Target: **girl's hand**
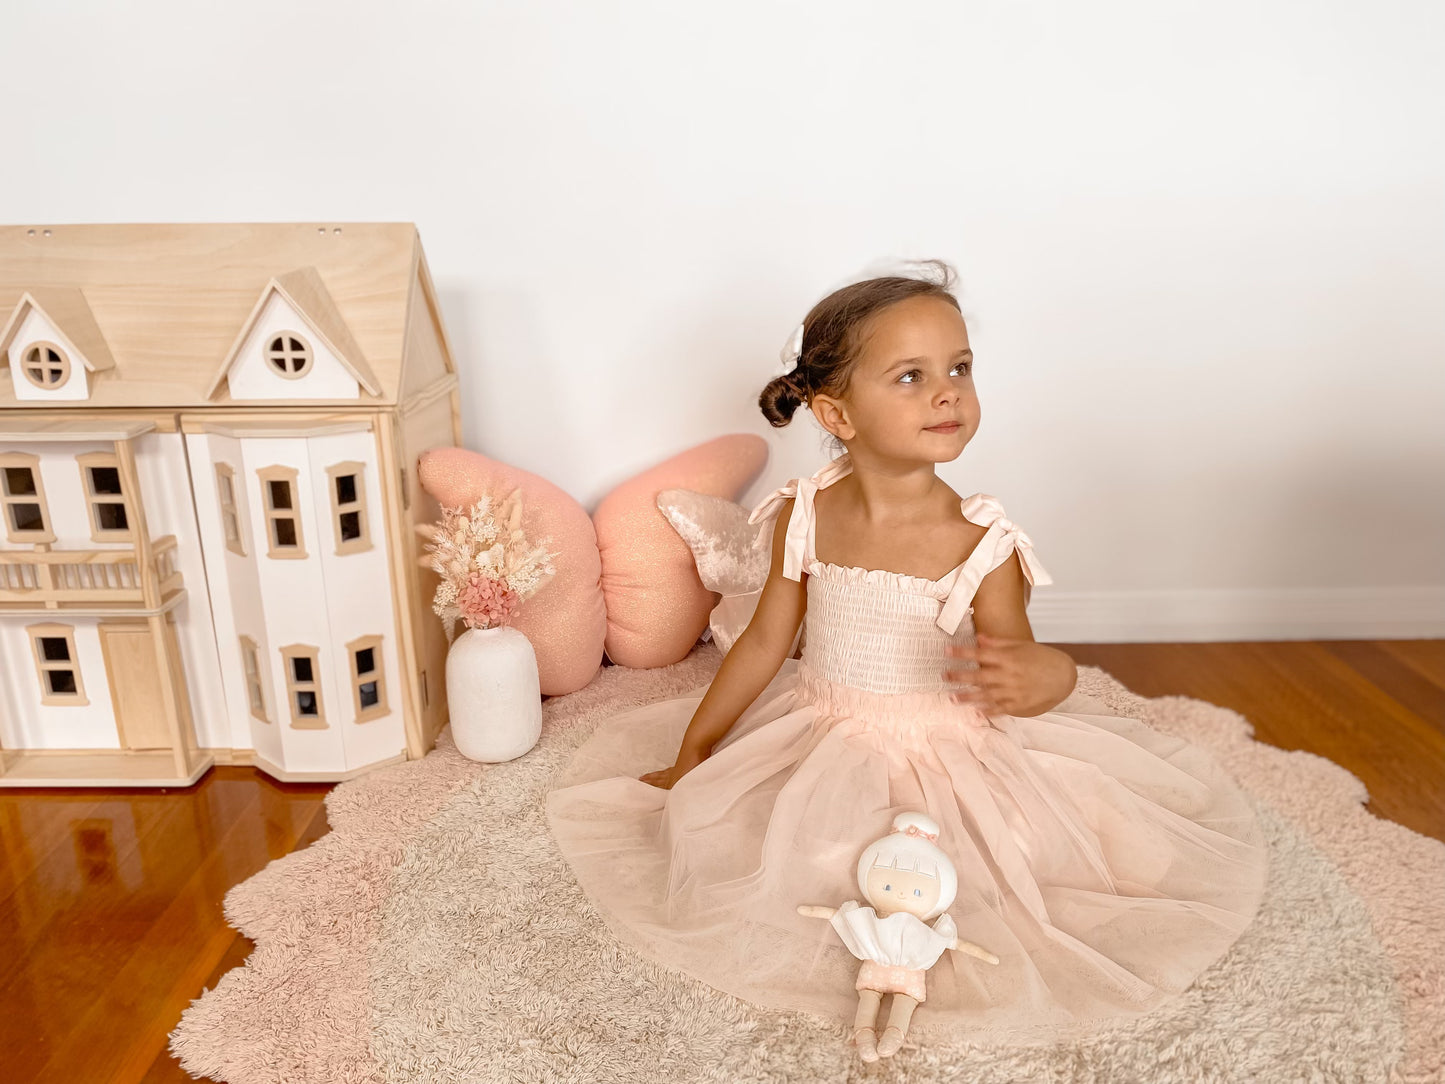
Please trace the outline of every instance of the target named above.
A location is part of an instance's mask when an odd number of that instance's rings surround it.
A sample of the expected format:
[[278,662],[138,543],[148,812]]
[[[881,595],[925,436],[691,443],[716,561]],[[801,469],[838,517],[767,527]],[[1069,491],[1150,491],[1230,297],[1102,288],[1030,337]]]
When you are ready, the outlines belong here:
[[946,648],[947,658],[978,663],[978,670],[946,669],[943,676],[950,684],[972,686],[952,693],[950,698],[956,703],[975,706],[986,714],[1005,714],[1027,717],[1043,713],[1064,700],[1073,687],[1077,675],[1073,660],[1063,651],[1029,640],[1009,639],[978,634],[978,647],[950,643]]
[[676,763],[671,767],[647,773],[638,778],[643,782],[664,789],[671,789],[681,778],[704,760],[707,756],[684,748],[679,751]]

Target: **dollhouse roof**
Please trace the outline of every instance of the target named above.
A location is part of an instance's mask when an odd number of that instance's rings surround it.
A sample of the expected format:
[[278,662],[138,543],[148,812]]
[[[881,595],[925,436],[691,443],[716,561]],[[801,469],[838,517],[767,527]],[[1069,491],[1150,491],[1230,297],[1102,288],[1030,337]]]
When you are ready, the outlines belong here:
[[[279,291],[363,386],[360,405],[396,403],[401,386],[408,323],[414,304],[436,308],[416,229],[411,223],[359,224],[81,225],[44,228],[0,226],[0,319],[8,339],[20,325],[26,304],[36,305],[68,338],[92,371],[87,407],[213,407],[233,404],[223,377],[266,299]],[[50,404],[16,400],[8,381],[0,381],[0,408],[45,406]]]

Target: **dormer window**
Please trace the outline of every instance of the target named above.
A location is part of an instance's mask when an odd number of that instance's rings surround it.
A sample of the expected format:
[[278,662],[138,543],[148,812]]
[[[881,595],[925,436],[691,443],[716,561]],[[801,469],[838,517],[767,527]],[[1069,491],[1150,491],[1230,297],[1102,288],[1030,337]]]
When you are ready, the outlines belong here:
[[24,292],[8,311],[0,307],[0,367],[5,367],[16,399],[32,402],[83,401],[90,396],[91,375],[114,369],[114,360],[82,290],[76,287],[47,286]]
[[68,358],[58,346],[47,342],[31,344],[24,352],[22,362],[22,370],[29,381],[37,387],[48,390],[64,385],[69,377],[70,363]]
[[245,320],[206,390],[207,398],[214,397],[224,383],[232,401],[253,400],[356,400],[364,394],[379,398],[383,388],[366,362],[352,332],[314,266],[304,266],[272,278],[262,290],[249,317]]
[[266,348],[266,359],[271,368],[278,374],[288,379],[298,379],[303,376],[310,370],[312,362],[312,352],[308,342],[295,333],[291,332],[284,332],[272,337]]

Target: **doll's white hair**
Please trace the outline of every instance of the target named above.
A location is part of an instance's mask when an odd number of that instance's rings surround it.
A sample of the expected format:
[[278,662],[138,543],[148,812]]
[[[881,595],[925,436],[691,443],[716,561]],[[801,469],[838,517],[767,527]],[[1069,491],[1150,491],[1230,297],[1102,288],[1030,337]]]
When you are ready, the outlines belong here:
[[857,883],[866,896],[868,873],[875,868],[886,868],[921,874],[939,880],[939,901],[924,919],[931,920],[942,914],[955,901],[957,890],[957,874],[952,862],[935,843],[939,833],[939,825],[924,813],[904,812],[894,818],[892,831],[866,847],[860,857],[857,869]]

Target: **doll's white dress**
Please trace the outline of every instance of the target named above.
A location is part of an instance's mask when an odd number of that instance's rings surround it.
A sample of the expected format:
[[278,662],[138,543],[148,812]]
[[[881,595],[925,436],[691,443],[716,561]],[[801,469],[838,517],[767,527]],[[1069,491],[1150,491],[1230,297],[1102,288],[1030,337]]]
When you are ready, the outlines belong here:
[[873,907],[851,900],[842,904],[828,921],[845,946],[857,958],[865,962],[854,985],[857,990],[872,989],[884,993],[906,993],[922,1004],[926,999],[926,973],[959,936],[951,916],[944,912],[931,927],[912,914],[898,911],[880,919]]
[[924,811],[941,825],[937,844],[956,866],[959,888],[949,913],[960,935],[998,956],[998,966],[946,951],[928,973],[928,1000],[915,1013],[916,1026],[1021,1042],[1048,1041],[1062,1029],[1140,1014],[1184,990],[1234,943],[1259,909],[1268,857],[1251,801],[1205,751],[1079,696],[1065,703],[1086,708],[1018,718],[954,704],[943,681],[944,652],[984,576],[1017,551],[1030,584],[1052,583],[1023,534],[992,496],[977,493],[961,502],[966,518],[989,529],[966,560],[939,580],[823,563],[815,557],[813,495],[852,469],[846,455],[772,493],[752,514],[760,524],[797,497],[788,526],[784,575],[808,579],[803,658],[788,661],[703,762],[666,791],[636,778],[671,763],[705,688],[604,719],[554,781],[546,802],[550,830],[586,895],[618,939],[659,962],[763,1007],[801,1010],[852,1021],[858,963],[829,923],[797,914],[798,904],[830,905],[855,897],[858,856],[904,811]]

